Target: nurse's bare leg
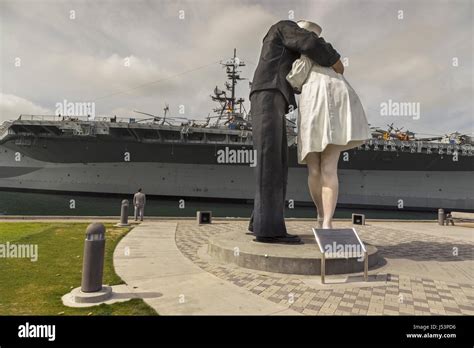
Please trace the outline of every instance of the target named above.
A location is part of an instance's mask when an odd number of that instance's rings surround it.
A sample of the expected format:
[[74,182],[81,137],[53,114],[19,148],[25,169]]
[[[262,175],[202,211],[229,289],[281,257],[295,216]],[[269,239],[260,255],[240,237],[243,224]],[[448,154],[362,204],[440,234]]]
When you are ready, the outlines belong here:
[[322,202],[324,214],[323,224],[322,228],[327,229],[332,229],[332,220],[336,206],[338,197],[338,180],[337,169],[340,152],[340,147],[328,145],[325,150],[321,154],[321,170],[322,192]]
[[312,152],[307,154],[306,159],[308,170],[308,185],[311,197],[316,207],[316,210],[318,222],[318,228],[322,228],[322,223],[324,218],[324,214],[322,198],[322,192],[321,169],[321,153],[316,152]]

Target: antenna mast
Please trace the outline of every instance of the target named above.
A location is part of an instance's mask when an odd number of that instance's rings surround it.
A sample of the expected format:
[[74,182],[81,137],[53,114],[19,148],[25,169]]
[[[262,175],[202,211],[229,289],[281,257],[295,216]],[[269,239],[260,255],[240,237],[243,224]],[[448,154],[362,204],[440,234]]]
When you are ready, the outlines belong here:
[[[213,97],[211,96],[212,100],[220,103],[221,107],[213,110],[220,115],[218,121],[226,114],[228,118],[237,116],[241,117],[244,99],[240,98],[236,100],[236,82],[247,79],[240,76],[241,70],[238,69],[241,67],[246,66],[245,62],[241,61],[236,54],[236,50],[234,47],[233,57],[219,64],[226,68],[227,80],[225,84],[226,90],[222,91],[216,86]],[[231,93],[228,97],[227,91]],[[239,110],[236,110],[237,106]]]

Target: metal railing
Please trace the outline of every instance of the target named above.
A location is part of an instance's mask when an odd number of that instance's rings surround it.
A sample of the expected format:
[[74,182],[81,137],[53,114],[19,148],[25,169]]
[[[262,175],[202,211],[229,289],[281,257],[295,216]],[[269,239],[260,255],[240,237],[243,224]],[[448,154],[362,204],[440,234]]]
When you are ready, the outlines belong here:
[[[473,147],[470,143],[464,144],[449,144],[438,141],[414,140],[405,141],[405,140],[394,139],[386,140],[373,138],[365,141],[364,145],[359,146],[358,150],[367,150],[370,148],[376,151],[397,151],[402,150],[419,153],[420,152],[445,154],[449,155],[456,152],[462,155],[473,156]],[[100,122],[115,123],[138,124],[156,124],[153,119],[138,119],[133,117],[99,116],[92,118],[88,116],[37,115],[21,114],[17,120],[30,121],[58,121]],[[182,125],[176,124],[171,125],[165,125],[164,128],[169,128],[170,131],[175,131],[177,127],[186,133],[196,128],[186,124]],[[4,138],[8,132],[8,128],[11,123],[5,122],[0,128],[0,139]],[[226,128],[229,133],[234,133],[244,137],[251,135],[251,131],[230,130]],[[197,128],[208,133],[219,133],[223,128]]]
[[124,123],[133,124],[137,123],[152,124],[156,124],[153,119],[145,119],[133,117],[102,116],[93,116],[95,117],[87,116],[53,115],[43,115],[21,114],[17,120],[24,121],[70,121],[93,122],[109,122]]
[[93,117],[89,116],[80,116],[58,115],[41,115],[21,114],[18,119],[22,121],[73,121],[96,122],[110,122],[114,119],[116,122],[120,122],[133,123],[133,118],[114,117],[108,116],[97,116]]
[[12,122],[6,121],[2,124],[0,124],[0,141],[4,138],[9,134],[9,128]]

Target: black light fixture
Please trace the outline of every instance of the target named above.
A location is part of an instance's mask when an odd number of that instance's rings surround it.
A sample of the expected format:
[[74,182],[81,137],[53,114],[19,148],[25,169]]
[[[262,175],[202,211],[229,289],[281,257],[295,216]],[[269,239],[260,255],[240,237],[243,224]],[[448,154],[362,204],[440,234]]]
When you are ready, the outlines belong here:
[[197,211],[197,220],[198,224],[208,224],[212,223],[212,212],[210,211]]
[[365,225],[365,215],[363,214],[354,214],[353,212],[352,217],[352,223],[356,225]]

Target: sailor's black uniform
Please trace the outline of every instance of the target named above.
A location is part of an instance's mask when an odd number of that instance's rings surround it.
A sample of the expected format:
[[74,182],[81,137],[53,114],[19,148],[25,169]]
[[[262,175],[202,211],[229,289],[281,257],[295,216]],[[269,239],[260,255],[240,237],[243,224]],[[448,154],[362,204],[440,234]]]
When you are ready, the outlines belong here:
[[296,102],[293,90],[286,77],[292,67],[293,62],[303,53],[320,65],[325,66],[333,66],[340,58],[338,52],[322,38],[311,32],[301,28],[294,21],[284,20],[273,25],[263,39],[261,54],[252,82],[250,94],[253,136],[253,148],[257,150],[256,183],[256,189],[253,214],[250,221],[249,228],[258,237],[281,237],[287,234],[284,218],[288,167],[288,155],[285,116],[289,111],[296,109]]

